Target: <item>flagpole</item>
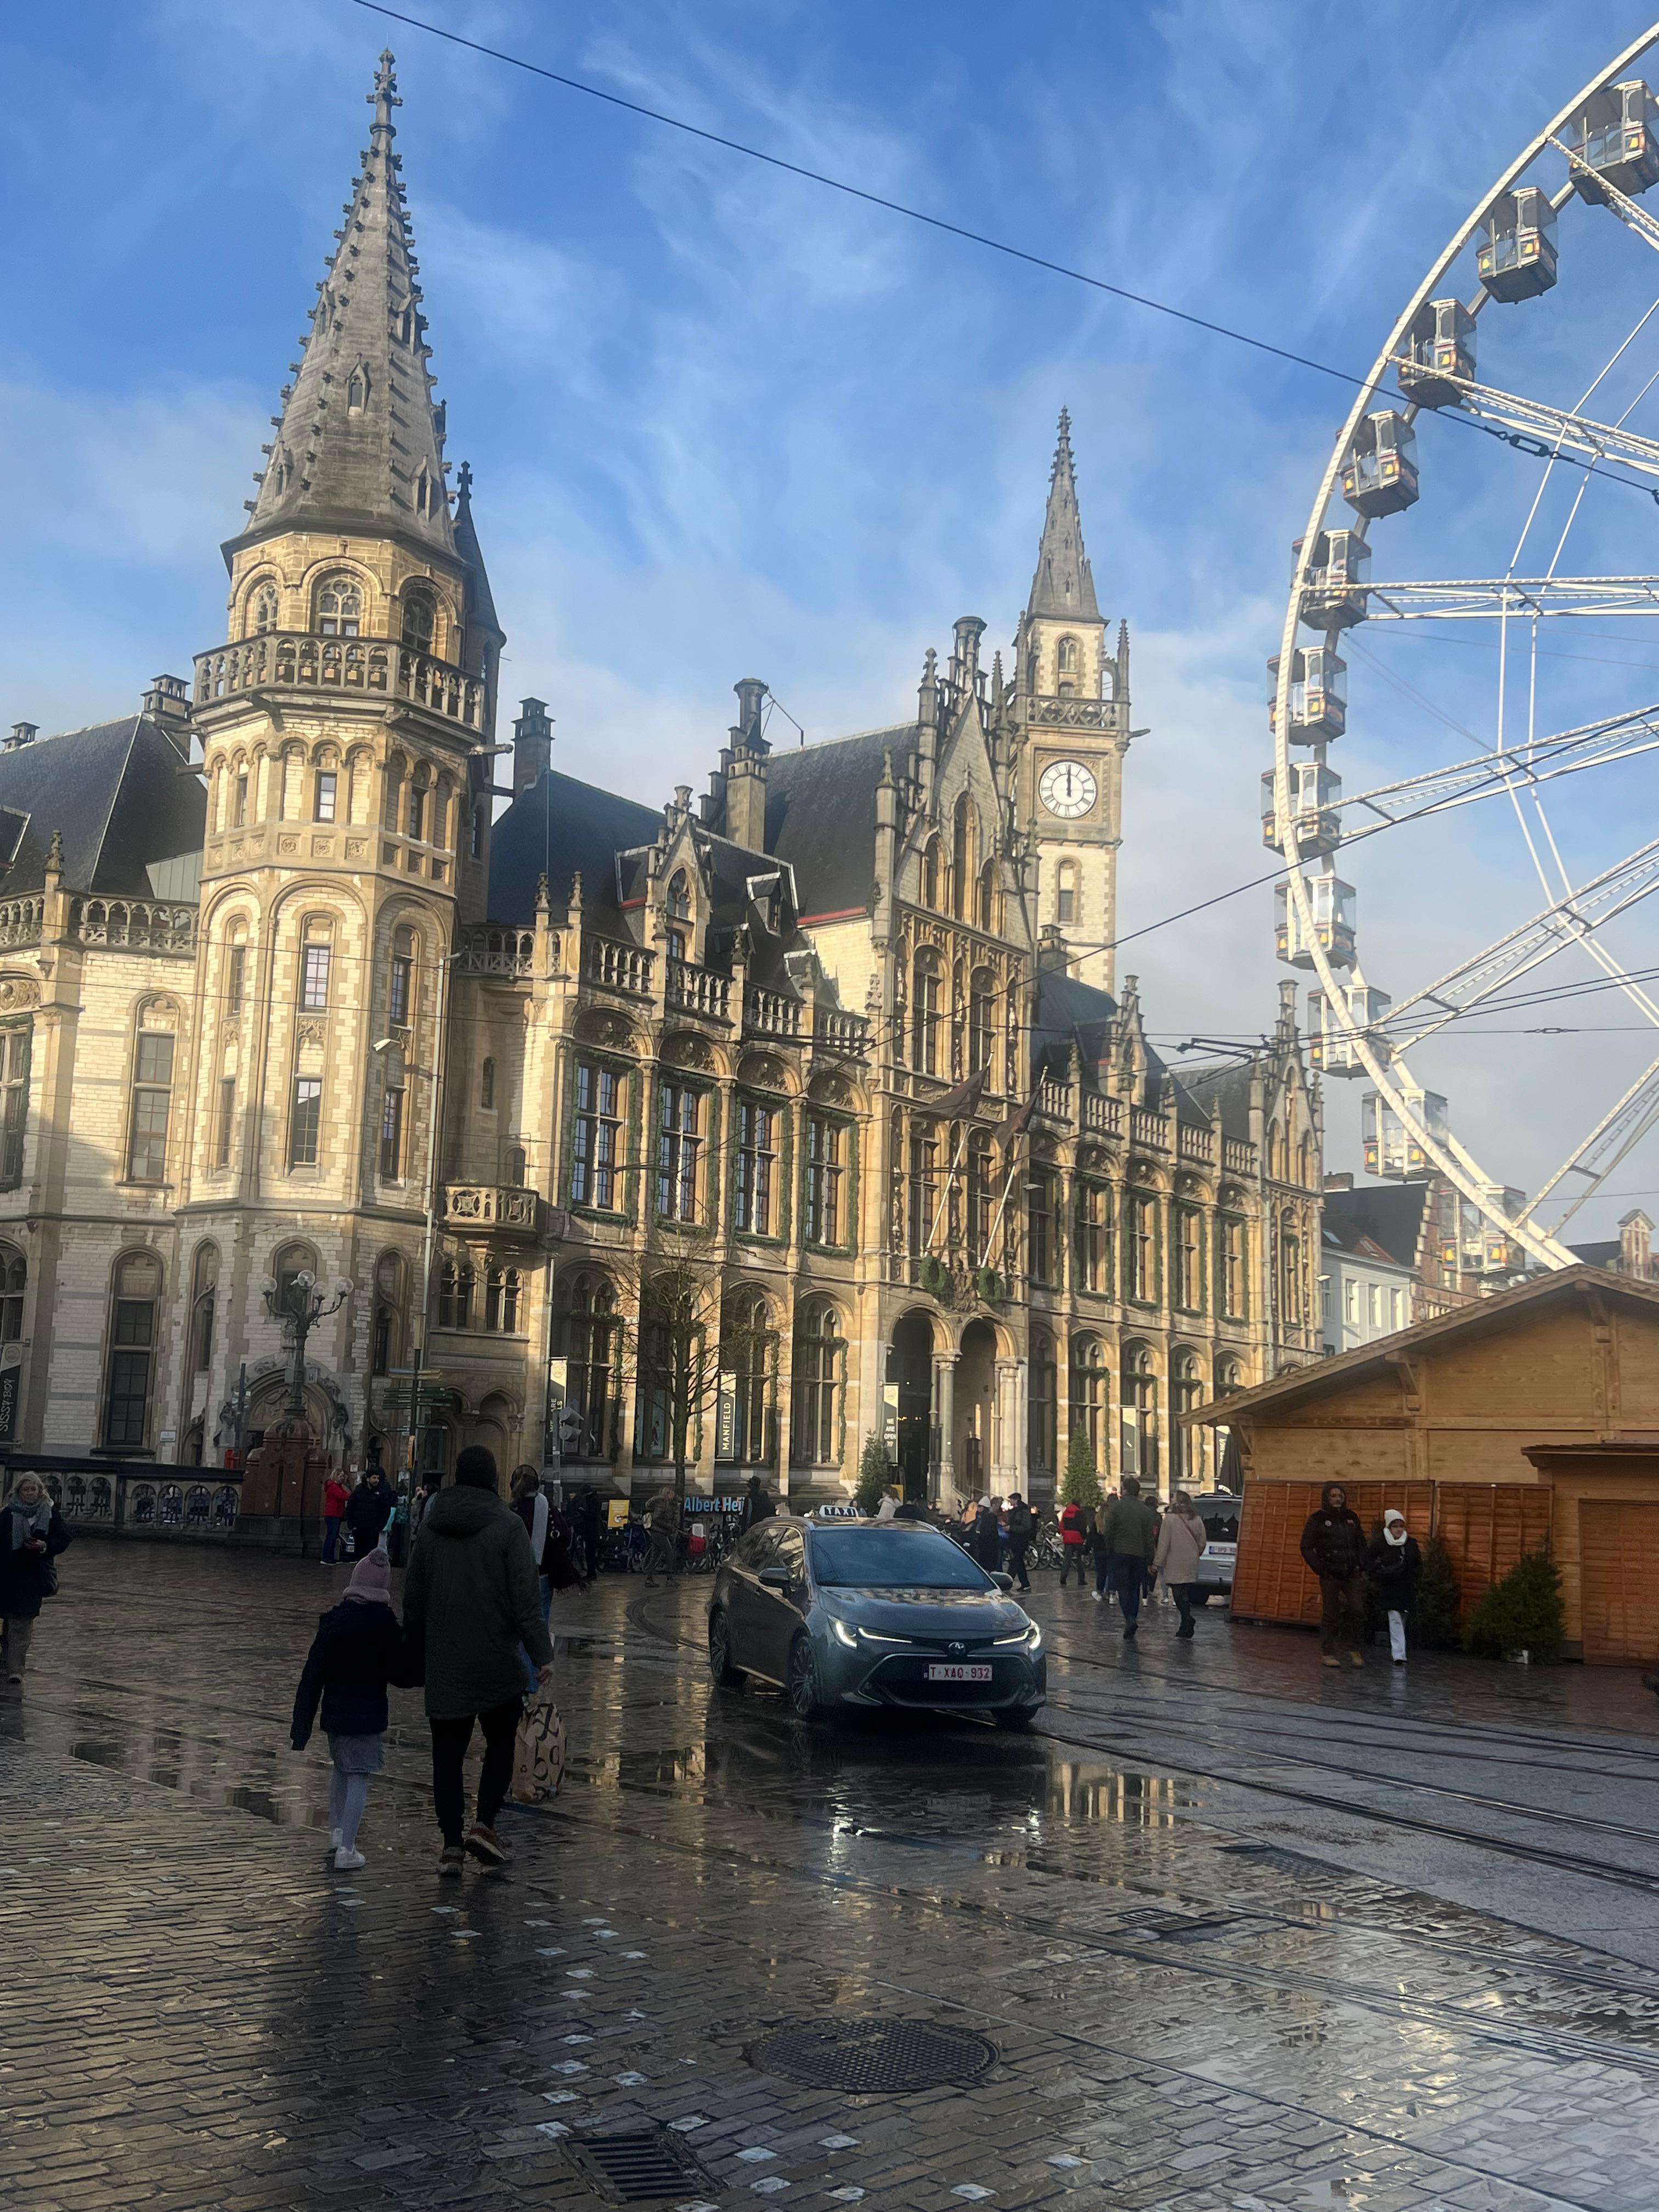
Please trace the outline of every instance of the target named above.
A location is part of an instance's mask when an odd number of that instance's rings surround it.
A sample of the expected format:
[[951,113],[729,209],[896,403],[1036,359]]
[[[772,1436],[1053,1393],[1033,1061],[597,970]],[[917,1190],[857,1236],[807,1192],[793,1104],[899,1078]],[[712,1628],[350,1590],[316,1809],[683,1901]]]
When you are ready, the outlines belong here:
[[995,1249],[996,1237],[1001,1224],[1016,1170],[1016,1162],[1012,1158],[1001,1196],[988,1234],[982,1264],[988,1267],[994,1265],[992,1256]]
[[926,1253],[931,1255],[940,1219],[945,1211],[951,1182],[958,1167],[964,1150],[969,1124],[965,1120],[960,1126],[959,1143],[952,1158],[942,1187],[939,1200],[928,1235]]

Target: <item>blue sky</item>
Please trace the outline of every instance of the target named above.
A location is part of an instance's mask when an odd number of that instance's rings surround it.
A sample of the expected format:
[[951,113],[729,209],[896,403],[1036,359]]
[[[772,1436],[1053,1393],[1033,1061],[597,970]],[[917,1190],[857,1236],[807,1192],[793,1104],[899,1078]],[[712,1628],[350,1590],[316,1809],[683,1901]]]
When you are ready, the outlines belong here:
[[[1261,872],[1255,778],[1268,761],[1263,663],[1277,645],[1289,552],[1345,404],[1343,387],[688,140],[332,0],[290,0],[281,10],[198,0],[8,14],[0,37],[8,82],[0,417],[12,488],[0,649],[0,718],[69,727],[119,710],[222,632],[222,564],[367,126],[363,96],[381,43],[398,53],[400,139],[453,457],[473,463],[477,518],[509,643],[505,689],[550,701],[562,767],[651,799],[707,777],[741,675],[758,673],[815,738],[905,712],[925,649],[973,611],[1005,646],[1029,584],[1058,405],[1072,408],[1085,530],[1103,608],[1133,625],[1139,741],[1128,761],[1121,923],[1128,928]],[[1356,371],[1449,232],[1544,115],[1643,26],[1640,10],[1401,0],[1366,9],[1214,0],[1014,9],[982,4],[477,5],[429,0],[432,21]],[[1461,817],[1455,830],[1376,842],[1354,860],[1366,971],[1398,998],[1540,902],[1514,824]],[[1431,1066],[1477,1152],[1526,1184],[1649,1057],[1640,1035],[1449,1045]],[[1564,283],[1550,301],[1494,314],[1491,380],[1574,401],[1659,289],[1659,266],[1598,212],[1563,216]],[[1349,787],[1474,750],[1449,725],[1490,733],[1490,653],[1375,635],[1352,661]],[[1274,1008],[1270,894],[1262,890],[1126,950],[1158,1031],[1259,1032]],[[1501,574],[1536,471],[1426,424],[1424,505],[1378,544],[1378,573]],[[1637,625],[1547,669],[1540,713],[1659,697],[1659,642]],[[1573,795],[1562,834],[1580,874],[1619,856],[1622,822],[1653,807],[1647,769]],[[1580,514],[1570,571],[1643,570],[1659,521],[1626,494]],[[1333,1101],[1332,1165],[1349,1157],[1352,1089]],[[1651,1149],[1614,1179],[1620,1191],[1659,1184]],[[1659,363],[1643,336],[1621,405]],[[1620,950],[1659,959],[1644,920]]]

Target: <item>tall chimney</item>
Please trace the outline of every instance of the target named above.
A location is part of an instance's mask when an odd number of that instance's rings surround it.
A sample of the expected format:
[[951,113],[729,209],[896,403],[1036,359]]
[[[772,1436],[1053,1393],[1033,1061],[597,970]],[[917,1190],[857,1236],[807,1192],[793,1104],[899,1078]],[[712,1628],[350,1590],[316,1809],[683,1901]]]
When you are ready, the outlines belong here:
[[762,732],[762,709],[769,687],[760,678],[741,678],[734,687],[739,703],[739,721],[732,729],[725,776],[725,836],[734,843],[751,852],[764,852],[769,743]]
[[186,756],[189,752],[192,709],[188,684],[179,677],[163,674],[156,676],[143,696],[143,714],[158,726]]
[[28,721],[20,720],[12,726],[10,735],[0,749],[7,750],[16,750],[33,743],[38,733],[38,726]]
[[515,794],[532,788],[550,769],[553,726],[544,702],[528,696],[521,702],[521,711],[514,726],[514,788]]

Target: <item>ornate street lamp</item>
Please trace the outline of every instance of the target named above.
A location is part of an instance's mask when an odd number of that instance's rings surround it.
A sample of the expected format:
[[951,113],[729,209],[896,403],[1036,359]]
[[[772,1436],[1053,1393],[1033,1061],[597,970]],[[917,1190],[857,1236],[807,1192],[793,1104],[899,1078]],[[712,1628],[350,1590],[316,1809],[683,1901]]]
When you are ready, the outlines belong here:
[[301,1270],[281,1282],[267,1278],[262,1291],[269,1314],[291,1333],[293,1356],[284,1419],[302,1424],[306,1421],[305,1376],[307,1341],[311,1332],[320,1321],[337,1311],[355,1287],[349,1279],[336,1279],[330,1285],[322,1285],[309,1270]]

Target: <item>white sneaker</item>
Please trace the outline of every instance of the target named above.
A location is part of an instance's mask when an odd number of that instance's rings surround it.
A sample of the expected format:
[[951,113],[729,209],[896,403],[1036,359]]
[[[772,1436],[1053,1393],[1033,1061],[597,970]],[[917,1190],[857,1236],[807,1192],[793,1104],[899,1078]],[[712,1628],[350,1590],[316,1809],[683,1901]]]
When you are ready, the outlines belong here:
[[1091,1593],[1093,1601],[1097,1602],[1103,1602],[1103,1595],[1100,1591],[1097,1590]]
[[334,1856],[334,1865],[337,1871],[352,1871],[362,1869],[367,1863],[363,1855],[355,1850],[349,1850],[341,1847],[337,1849]]

